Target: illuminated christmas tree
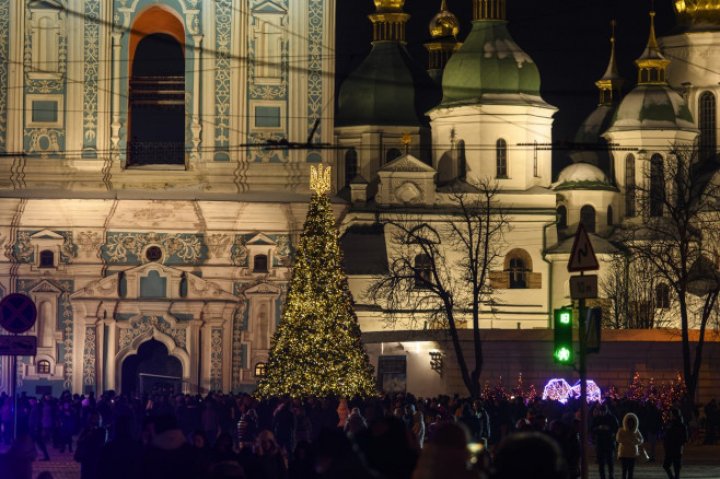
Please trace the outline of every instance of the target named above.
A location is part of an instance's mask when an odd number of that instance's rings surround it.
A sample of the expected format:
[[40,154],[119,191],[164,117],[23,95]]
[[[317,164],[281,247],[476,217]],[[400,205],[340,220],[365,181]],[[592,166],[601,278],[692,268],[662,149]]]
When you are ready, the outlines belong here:
[[265,376],[260,381],[257,391],[259,397],[284,396],[302,398],[311,396],[324,397],[370,396],[376,394],[372,370],[361,340],[361,334],[346,276],[341,267],[342,259],[334,217],[327,193],[330,187],[330,169],[320,166],[311,170],[311,187],[313,192],[303,231],[296,254],[289,290],[281,321],[273,338]]

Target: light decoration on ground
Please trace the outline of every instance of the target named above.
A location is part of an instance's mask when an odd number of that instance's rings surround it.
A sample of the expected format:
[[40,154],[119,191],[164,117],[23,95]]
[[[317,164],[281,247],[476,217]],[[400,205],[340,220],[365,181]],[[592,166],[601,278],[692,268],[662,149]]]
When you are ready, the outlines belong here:
[[566,380],[561,378],[553,378],[545,385],[542,396],[543,400],[554,400],[565,404],[567,401],[572,388]]
[[[565,379],[559,378],[552,378],[545,386],[543,393],[543,400],[554,400],[565,404],[571,398],[579,398],[581,393],[580,381],[578,380],[572,387]],[[593,380],[589,379],[587,382],[587,402],[598,402],[602,401],[602,391]]]
[[[593,380],[589,379],[587,382],[587,397],[586,399],[588,403],[597,402],[602,402],[602,391]],[[579,398],[581,394],[581,387],[579,379],[572,387],[569,397],[575,398]]]

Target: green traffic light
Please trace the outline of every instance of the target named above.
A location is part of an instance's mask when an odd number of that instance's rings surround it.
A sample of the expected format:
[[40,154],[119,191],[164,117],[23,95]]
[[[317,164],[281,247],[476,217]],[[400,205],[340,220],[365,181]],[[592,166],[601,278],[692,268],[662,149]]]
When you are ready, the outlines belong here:
[[571,312],[567,311],[564,311],[560,313],[559,317],[559,321],[563,324],[571,324]]
[[567,362],[571,360],[571,352],[568,348],[564,347],[561,347],[556,351],[555,355],[558,361],[561,362]]

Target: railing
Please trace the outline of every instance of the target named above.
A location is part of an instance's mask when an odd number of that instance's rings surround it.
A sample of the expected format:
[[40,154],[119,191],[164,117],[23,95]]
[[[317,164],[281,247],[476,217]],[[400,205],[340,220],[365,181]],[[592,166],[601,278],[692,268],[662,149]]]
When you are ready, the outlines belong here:
[[127,148],[128,160],[128,165],[135,166],[139,165],[162,164],[176,164],[183,165],[185,162],[185,145],[179,142],[159,141],[130,141]]

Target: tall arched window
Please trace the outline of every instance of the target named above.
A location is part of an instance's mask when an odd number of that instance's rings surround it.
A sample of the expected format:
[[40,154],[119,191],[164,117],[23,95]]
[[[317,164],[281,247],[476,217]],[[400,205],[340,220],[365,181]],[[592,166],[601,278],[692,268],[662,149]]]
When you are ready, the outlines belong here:
[[699,149],[700,157],[702,160],[711,158],[715,155],[717,147],[716,126],[716,100],[715,96],[712,92],[706,91],[701,94],[699,98],[698,111],[699,128],[700,132],[699,141]]
[[427,289],[431,283],[432,267],[432,261],[429,255],[422,253],[415,256],[414,263],[414,285],[415,289]]
[[664,167],[662,155],[655,154],[651,157],[650,172],[650,189],[649,193],[650,211],[650,216],[655,217],[663,216],[663,205],[665,198],[665,190]]
[[508,287],[512,289],[524,289],[529,287],[529,275],[532,271],[532,260],[529,254],[523,249],[516,248],[507,253],[504,264],[506,272],[508,276]]
[[607,225],[609,226],[613,226],[614,223],[613,210],[612,206],[608,206],[607,211]]
[[183,25],[177,17],[164,8],[156,6],[150,8],[140,15],[133,25],[130,43],[130,79],[128,121],[128,165],[169,164],[183,165],[185,161],[185,35]]
[[590,205],[586,205],[581,208],[580,215],[580,221],[584,226],[586,231],[590,233],[596,233],[596,212],[594,207]]
[[636,213],[636,192],[635,169],[635,159],[632,154],[628,154],[625,160],[625,215],[628,217],[634,217]]
[[562,205],[558,207],[556,211],[557,213],[558,229],[563,229],[567,228],[567,208],[563,205]]
[[496,178],[508,178],[507,157],[507,144],[505,140],[501,138],[497,140],[496,145]]
[[353,179],[357,176],[358,172],[358,157],[357,152],[355,148],[351,148],[345,152],[345,186],[349,185]]
[[670,309],[670,293],[669,288],[665,283],[661,283],[656,286],[655,291],[655,307],[661,309]]
[[466,178],[467,170],[466,164],[465,141],[463,140],[459,140],[456,145],[457,162],[458,174],[458,178]]

